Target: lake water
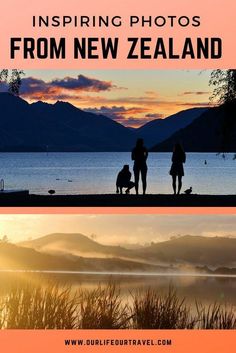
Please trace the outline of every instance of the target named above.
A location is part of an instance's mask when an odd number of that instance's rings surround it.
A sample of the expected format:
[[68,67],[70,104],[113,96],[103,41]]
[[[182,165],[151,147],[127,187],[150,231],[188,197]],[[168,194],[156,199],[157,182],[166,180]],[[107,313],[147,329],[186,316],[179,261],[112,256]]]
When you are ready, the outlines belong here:
[[[30,193],[46,194],[49,189],[55,189],[57,194],[90,194],[115,193],[115,183],[117,174],[124,164],[129,164],[132,172],[132,163],[129,152],[110,152],[104,153],[100,153],[0,153],[0,179],[4,178],[5,184],[5,189],[29,189]],[[206,194],[236,194],[236,160],[233,160],[233,154],[227,154],[225,160],[221,156],[214,153],[188,153],[185,168],[185,176],[183,179],[183,189],[193,186],[193,193]],[[171,162],[171,153],[150,153],[148,160],[148,184],[147,193],[160,193],[167,194],[172,193],[171,180],[169,173]]]
[[92,274],[50,273],[8,273],[0,272],[0,295],[6,295],[13,284],[39,284],[43,286],[51,282],[52,280],[62,287],[69,286],[74,290],[87,289],[91,290],[97,288],[98,285],[106,285],[110,282],[116,283],[120,288],[122,297],[125,302],[130,301],[134,293],[144,291],[150,288],[162,294],[167,293],[169,286],[173,286],[177,291],[178,297],[182,299],[185,298],[186,302],[192,306],[192,310],[194,311],[196,301],[200,302],[205,305],[213,304],[215,302],[236,307],[236,276],[229,277],[225,276],[220,277],[214,276],[197,276],[189,275],[175,276],[157,275],[153,276],[147,275],[126,275]]

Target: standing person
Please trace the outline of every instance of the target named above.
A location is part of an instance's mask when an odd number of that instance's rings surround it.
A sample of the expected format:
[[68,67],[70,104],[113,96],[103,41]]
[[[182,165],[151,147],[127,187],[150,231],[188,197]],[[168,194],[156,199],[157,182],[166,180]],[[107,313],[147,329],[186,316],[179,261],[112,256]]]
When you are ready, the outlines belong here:
[[138,194],[139,184],[139,178],[141,172],[142,183],[143,189],[143,194],[145,194],[147,185],[146,179],[147,175],[147,166],[146,161],[148,157],[148,152],[145,146],[144,147],[144,142],[142,138],[138,138],[136,144],[135,148],[132,150],[132,154],[131,157],[134,162],[134,166],[133,168],[134,172],[135,186],[136,194]]
[[172,177],[172,183],[174,194],[176,194],[176,180],[178,175],[178,189],[177,194],[181,194],[180,193],[182,186],[182,177],[184,176],[184,172],[183,163],[185,163],[186,159],[186,155],[182,147],[179,143],[176,143],[174,146],[172,157],[172,165],[170,170],[170,174]]

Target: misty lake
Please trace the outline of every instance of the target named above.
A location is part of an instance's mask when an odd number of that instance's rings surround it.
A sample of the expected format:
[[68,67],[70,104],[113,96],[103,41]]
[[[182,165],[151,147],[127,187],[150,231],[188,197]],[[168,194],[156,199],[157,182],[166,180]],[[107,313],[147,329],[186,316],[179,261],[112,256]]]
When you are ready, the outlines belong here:
[[[87,153],[0,153],[0,179],[4,179],[5,185],[5,189],[29,189],[30,193],[45,194],[51,189],[55,189],[57,194],[93,194],[114,193],[116,189],[115,184],[117,174],[124,164],[129,164],[131,172],[133,163],[128,152]],[[235,180],[236,170],[236,160],[233,160],[233,153],[226,154],[226,159],[214,153],[187,153],[187,159],[185,167],[185,176],[183,179],[183,189],[193,186],[193,193],[204,194],[235,194],[236,190],[236,184]],[[148,160],[148,184],[147,193],[159,193],[168,194],[172,193],[171,182],[171,178],[169,174],[171,163],[171,153],[150,153]]]
[[7,294],[11,287],[17,284],[19,285],[28,284],[26,285],[37,284],[43,285],[53,282],[62,287],[69,286],[74,290],[83,289],[95,289],[98,285],[102,286],[114,281],[120,288],[122,296],[125,302],[129,301],[134,293],[143,291],[149,289],[153,289],[159,293],[163,294],[167,292],[171,285],[177,290],[178,297],[182,299],[185,298],[187,304],[191,304],[194,311],[195,301],[200,302],[205,305],[209,304],[218,303],[236,306],[236,276],[212,276],[202,275],[198,276],[190,275],[149,275],[141,274],[131,275],[127,274],[119,275],[86,273],[82,274],[75,274],[66,272],[36,273],[20,272],[22,273],[7,272],[0,272],[0,296]]

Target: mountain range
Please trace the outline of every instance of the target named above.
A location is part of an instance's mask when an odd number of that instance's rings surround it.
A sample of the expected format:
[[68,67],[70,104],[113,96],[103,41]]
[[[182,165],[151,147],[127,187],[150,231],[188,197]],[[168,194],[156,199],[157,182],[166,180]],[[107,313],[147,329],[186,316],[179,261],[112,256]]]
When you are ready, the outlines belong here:
[[0,143],[0,151],[81,151],[124,151],[129,150],[135,141],[135,137],[133,133],[122,125],[102,115],[97,115],[83,111],[66,102],[58,102],[54,104],[49,104],[41,102],[30,104],[19,97],[14,96],[8,93],[0,93],[0,109],[1,113],[0,126],[0,132],[1,136]]
[[172,151],[173,145],[177,142],[182,143],[186,151],[191,152],[220,152],[218,151],[232,152],[236,152],[236,122],[235,118],[236,112],[236,102],[231,102],[227,109],[223,105],[211,108],[203,112],[198,118],[193,120],[192,123],[183,128],[180,129],[166,139],[165,141],[159,142],[151,148],[151,152],[161,152]]
[[13,270],[21,270],[50,271],[110,271],[114,272],[119,271],[127,272],[138,271],[154,271],[161,270],[161,267],[144,264],[133,261],[128,261],[117,258],[90,258],[75,256],[68,256],[60,254],[50,254],[34,250],[34,249],[21,246],[9,243],[4,243],[0,242],[0,271]]
[[191,124],[194,120],[201,116],[204,112],[208,111],[208,108],[193,108],[182,111],[179,112],[164,119],[155,119],[147,123],[139,128],[135,130],[137,137],[142,137],[145,141],[148,148],[152,147],[157,144],[167,139],[179,130],[184,128]]
[[[156,119],[136,129],[128,128],[106,116],[83,111],[69,103],[59,101],[54,104],[45,103],[40,101],[30,104],[21,98],[7,93],[0,93],[0,109],[1,113],[0,126],[0,151],[5,152],[36,151],[75,151],[130,151],[135,144],[136,139],[140,137],[144,138],[146,146],[153,151],[172,151],[174,142],[181,141],[186,151],[221,151],[221,138],[220,134],[223,116],[223,111],[220,107],[216,108],[193,108],[185,110],[164,119]],[[229,150],[235,150],[236,144],[234,138]]]
[[209,266],[214,268],[221,266],[236,267],[236,238],[224,237],[209,237],[185,235],[186,236],[172,237],[170,240],[154,243],[134,249],[130,248],[128,249],[123,246],[116,246],[104,245],[81,234],[74,234],[54,233],[35,239],[19,243],[18,245],[25,248],[32,249],[41,253],[59,256],[70,257],[74,259],[81,258],[119,259],[122,261],[129,261],[141,264],[160,266],[180,266],[184,265],[193,266]]

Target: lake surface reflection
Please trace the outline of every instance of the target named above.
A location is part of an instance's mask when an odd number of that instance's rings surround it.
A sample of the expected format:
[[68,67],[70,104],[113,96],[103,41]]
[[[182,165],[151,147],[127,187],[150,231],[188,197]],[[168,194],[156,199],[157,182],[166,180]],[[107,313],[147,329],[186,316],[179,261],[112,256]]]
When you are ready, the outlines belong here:
[[16,273],[12,272],[5,273],[1,271],[0,276],[0,295],[6,295],[14,285],[20,286],[27,285],[29,286],[38,284],[44,286],[50,283],[56,283],[61,287],[70,286],[74,291],[82,289],[93,290],[99,285],[104,286],[113,281],[119,287],[124,301],[130,301],[133,293],[139,292],[143,292],[148,289],[152,289],[163,294],[167,292],[171,285],[177,290],[178,298],[185,298],[186,302],[194,307],[195,301],[200,302],[205,305],[217,302],[222,304],[226,304],[236,306],[236,276],[226,276],[184,275],[178,276],[172,275],[168,276],[162,275],[143,275],[139,274],[133,275],[92,274],[52,273],[36,273],[20,272]]
[[[0,162],[1,166],[0,175],[0,179],[4,179],[6,189],[29,189],[30,193],[43,194],[47,194],[49,189],[54,189],[57,194],[102,194],[115,193],[116,189],[115,184],[117,174],[124,164],[129,164],[131,172],[133,167],[130,153],[126,152],[102,152],[98,153],[0,153]],[[204,194],[235,194],[236,186],[235,178],[236,172],[236,162],[233,158],[233,154],[227,154],[225,159],[214,153],[187,153],[187,158],[185,166],[185,175],[183,179],[183,189],[193,186],[193,193]],[[172,193],[171,178],[169,174],[171,163],[171,153],[150,153],[148,160],[148,184],[147,193],[158,194],[168,194]]]

